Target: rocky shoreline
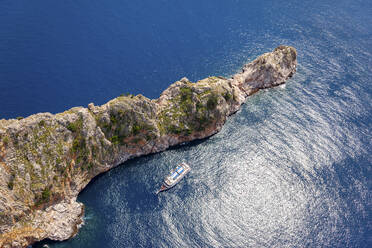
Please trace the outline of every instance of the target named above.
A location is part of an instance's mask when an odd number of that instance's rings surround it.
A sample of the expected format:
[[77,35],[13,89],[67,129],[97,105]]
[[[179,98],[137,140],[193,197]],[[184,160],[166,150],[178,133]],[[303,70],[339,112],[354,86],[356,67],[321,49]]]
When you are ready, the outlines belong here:
[[221,129],[228,116],[238,111],[247,97],[261,89],[269,88],[282,84],[295,73],[297,64],[297,52],[293,47],[279,46],[273,52],[264,54],[244,66],[241,72],[236,74],[232,78],[210,77],[194,83],[185,78],[170,85],[158,99],[149,99],[141,95],[122,95],[101,106],[95,106],[91,103],[88,108],[76,107],[59,114],[41,113],[22,119],[0,120],[0,247],[26,247],[35,242],[48,238],[52,240],[65,240],[74,236],[78,231],[84,212],[83,204],[76,202],[77,195],[95,176],[121,164],[128,159],[165,150],[169,147],[186,142],[211,136]]

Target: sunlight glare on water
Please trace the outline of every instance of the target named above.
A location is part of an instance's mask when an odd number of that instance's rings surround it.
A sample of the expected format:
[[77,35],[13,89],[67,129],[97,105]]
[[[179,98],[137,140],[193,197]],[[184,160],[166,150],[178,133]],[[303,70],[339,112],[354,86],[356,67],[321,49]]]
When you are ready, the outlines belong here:
[[[55,113],[77,105],[85,105],[92,101],[99,105],[124,92],[139,93],[154,99],[171,83],[185,76],[194,81],[212,75],[230,76],[240,70],[243,64],[281,44],[293,45],[298,51],[298,72],[284,86],[262,91],[248,98],[239,112],[229,118],[221,132],[207,139],[176,147],[164,152],[132,160],[94,179],[78,197],[86,205],[85,224],[76,237],[64,242],[46,241],[33,245],[40,248],[46,243],[52,248],[109,247],[367,247],[372,247],[371,201],[372,79],[372,40],[371,25],[372,7],[370,1],[341,1],[317,0],[308,2],[290,1],[195,1],[95,1],[76,0],[50,4],[43,0],[30,2],[22,0],[0,3],[0,84],[1,116],[7,118],[47,111]],[[165,193],[154,195],[166,174],[180,161],[187,161],[193,169],[177,186]]]

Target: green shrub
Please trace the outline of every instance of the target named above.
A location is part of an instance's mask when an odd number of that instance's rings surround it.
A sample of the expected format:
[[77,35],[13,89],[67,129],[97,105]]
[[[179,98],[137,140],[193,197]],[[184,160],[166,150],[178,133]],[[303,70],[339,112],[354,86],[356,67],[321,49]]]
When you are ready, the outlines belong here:
[[78,148],[79,150],[80,142],[78,138],[77,139],[76,137],[73,141],[72,150],[73,152],[77,152]]
[[201,102],[197,102],[196,105],[196,109],[198,110],[204,107],[204,106]]
[[109,129],[111,127],[109,123],[104,123],[103,126],[104,129]]
[[119,96],[122,97],[126,97],[124,96],[130,97],[133,95],[127,92],[125,93],[123,93]]
[[141,132],[142,127],[140,125],[134,124],[132,128],[132,133],[135,135],[139,134],[140,130]]
[[228,101],[232,98],[232,95],[228,92],[227,91],[224,95],[225,100]]
[[21,120],[25,118],[21,116],[19,116],[15,118],[18,120]]
[[149,141],[153,139],[153,136],[149,134],[146,134],[146,138],[145,136],[146,141]]
[[41,196],[42,200],[42,201],[46,202],[50,199],[51,193],[49,189],[50,188],[45,188],[43,191]]
[[191,135],[192,131],[193,130],[187,129],[185,132],[186,137],[187,136]]
[[110,141],[114,144],[118,144],[119,142],[119,138],[116,134],[114,137],[113,135],[110,139]]
[[181,128],[174,125],[170,125],[169,128],[168,128],[171,133],[178,134],[182,133],[182,129]]
[[116,124],[117,122],[117,120],[115,116],[114,115],[110,115],[110,120],[112,124]]
[[186,113],[190,113],[191,112],[193,107],[192,96],[193,93],[191,88],[181,88],[180,91],[180,100],[179,105],[182,111]]
[[78,128],[77,127],[76,123],[69,123],[67,127],[67,129],[71,131],[72,132],[76,132]]
[[191,100],[192,96],[192,89],[190,88],[182,88],[180,89],[181,95],[181,101],[185,101],[189,99]]
[[211,94],[211,95],[208,100],[207,103],[207,107],[210,111],[211,110],[215,109],[218,103],[218,96],[215,94]]
[[83,126],[83,122],[82,118],[80,118],[74,122],[68,124],[67,129],[71,131],[71,132],[75,132],[80,131],[80,128],[81,130]]
[[45,120],[42,120],[37,124],[41,127],[45,126]]
[[82,151],[86,149],[85,144],[85,139],[80,136],[78,136],[73,140],[72,149],[73,152]]
[[198,130],[196,131],[201,131],[205,129],[205,127],[208,122],[208,118],[204,116],[197,118],[198,125],[196,129]]
[[8,185],[7,185],[10,190],[13,190],[14,182],[13,180],[12,180],[8,182]]
[[50,200],[51,194],[51,192],[49,188],[45,188],[42,192],[41,195],[40,195],[35,199],[36,201],[35,206],[39,206],[44,203],[46,203]]
[[8,145],[9,141],[9,139],[6,135],[3,139],[3,143],[6,145]]
[[15,177],[16,177],[15,172],[12,172],[10,178],[10,179],[7,185],[10,190],[13,190]]

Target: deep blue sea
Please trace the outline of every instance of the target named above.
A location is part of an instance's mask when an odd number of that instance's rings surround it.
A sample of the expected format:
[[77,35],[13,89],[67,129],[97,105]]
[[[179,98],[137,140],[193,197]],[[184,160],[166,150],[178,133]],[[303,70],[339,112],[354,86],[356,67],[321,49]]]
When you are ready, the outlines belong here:
[[[65,242],[46,242],[52,248],[181,247],[372,247],[372,1],[364,0],[263,1],[259,0],[105,0],[67,0],[61,1],[39,0],[0,0],[0,118],[14,118],[40,112],[60,112],[74,106],[85,106],[89,103],[102,104],[119,95],[127,92],[155,98],[171,83],[185,76],[194,81],[212,75],[230,76],[240,70],[243,64],[281,44],[292,45],[298,49],[298,72],[285,86],[262,91],[250,97],[240,111],[229,119],[221,132],[207,139],[176,147],[165,152],[132,160],[94,179],[77,198],[86,205],[85,224],[75,238]],[[187,161],[192,167],[192,172],[173,189],[157,196],[153,194],[160,186],[164,176],[180,161]],[[43,247],[43,242],[32,247]]]

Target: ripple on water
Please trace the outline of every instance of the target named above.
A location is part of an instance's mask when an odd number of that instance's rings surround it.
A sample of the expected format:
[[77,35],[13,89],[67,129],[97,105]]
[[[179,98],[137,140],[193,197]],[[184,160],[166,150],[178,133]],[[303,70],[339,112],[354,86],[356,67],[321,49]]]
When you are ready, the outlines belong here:
[[[53,243],[51,247],[105,247],[344,247],[368,247],[372,242],[370,235],[372,230],[371,217],[371,126],[372,120],[370,48],[362,27],[354,29],[357,17],[340,6],[347,1],[332,2],[320,1],[300,4],[289,1],[278,3],[262,2],[255,4],[264,18],[254,25],[243,22],[255,17],[234,19],[235,15],[230,16],[231,33],[225,35],[230,38],[226,45],[225,56],[205,58],[209,67],[213,61],[226,61],[216,69],[223,69],[221,74],[229,75],[238,69],[243,62],[282,43],[294,45],[300,53],[298,71],[286,86],[263,91],[250,97],[240,111],[229,119],[221,132],[208,139],[175,148],[165,152],[129,161],[94,180],[78,198],[87,205],[86,224],[75,238],[67,242]],[[177,186],[166,193],[155,196],[154,192],[160,185],[163,178],[176,163],[184,160],[191,164],[193,170]],[[207,37],[217,30],[198,29],[208,48],[213,47]],[[176,58],[176,68],[181,67],[179,58],[189,56],[188,60],[204,60],[189,54],[182,56],[182,50],[176,49],[181,55]],[[207,20],[205,15],[201,15],[203,24]],[[248,1],[236,1],[242,4]],[[204,62],[198,62],[198,67]]]

